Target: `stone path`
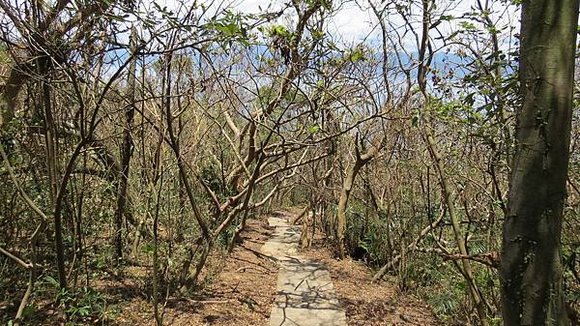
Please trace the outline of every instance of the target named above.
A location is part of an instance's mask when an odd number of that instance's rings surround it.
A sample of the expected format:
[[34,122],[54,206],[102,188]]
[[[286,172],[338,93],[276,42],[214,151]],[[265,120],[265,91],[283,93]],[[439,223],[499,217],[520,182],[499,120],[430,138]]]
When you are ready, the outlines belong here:
[[336,297],[330,275],[323,265],[303,258],[297,255],[297,251],[300,239],[300,226],[288,226],[288,215],[282,215],[278,217],[272,217],[268,219],[270,225],[276,228],[273,238],[264,244],[262,249],[263,253],[272,256],[277,260],[280,267],[277,284],[277,293],[273,304],[270,320],[270,326],[288,326],[292,325],[305,326],[346,326],[346,317]]

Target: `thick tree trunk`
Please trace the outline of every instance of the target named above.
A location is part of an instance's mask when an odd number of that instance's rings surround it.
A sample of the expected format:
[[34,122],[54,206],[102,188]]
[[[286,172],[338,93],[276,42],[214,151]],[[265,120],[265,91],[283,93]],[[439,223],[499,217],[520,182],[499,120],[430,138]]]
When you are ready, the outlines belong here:
[[568,166],[572,105],[574,61],[578,12],[578,0],[537,0],[524,2],[522,8],[520,75],[523,104],[518,116],[517,135],[517,146],[512,169],[508,202],[508,212],[504,225],[501,279],[502,283],[503,315],[505,325],[568,325],[562,293],[562,270],[560,252],[560,243],[563,207],[566,196],[566,182]]

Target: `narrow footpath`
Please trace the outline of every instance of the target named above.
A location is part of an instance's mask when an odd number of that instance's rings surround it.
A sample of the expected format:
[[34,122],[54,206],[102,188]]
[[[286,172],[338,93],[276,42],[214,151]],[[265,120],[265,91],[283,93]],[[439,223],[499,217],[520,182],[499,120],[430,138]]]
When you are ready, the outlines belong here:
[[277,260],[279,267],[277,283],[277,293],[273,305],[269,322],[270,326],[288,326],[292,325],[307,326],[346,326],[346,316],[337,299],[329,272],[323,264],[303,258],[297,254],[300,238],[300,226],[288,226],[288,215],[281,215],[268,218],[269,225],[275,228],[274,236],[262,246],[262,253],[273,257]]

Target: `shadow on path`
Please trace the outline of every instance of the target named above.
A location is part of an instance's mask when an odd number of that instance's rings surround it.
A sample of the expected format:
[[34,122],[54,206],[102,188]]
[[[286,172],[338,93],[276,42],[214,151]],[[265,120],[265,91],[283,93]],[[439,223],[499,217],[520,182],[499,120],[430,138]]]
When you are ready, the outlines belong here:
[[276,259],[280,268],[277,284],[277,291],[270,318],[270,326],[294,325],[305,326],[346,326],[346,316],[336,297],[330,276],[326,268],[322,264],[305,259],[297,255],[298,244],[300,240],[300,227],[288,226],[288,215],[278,214],[277,216],[269,218],[268,223],[276,229],[274,235],[262,248],[263,253]]

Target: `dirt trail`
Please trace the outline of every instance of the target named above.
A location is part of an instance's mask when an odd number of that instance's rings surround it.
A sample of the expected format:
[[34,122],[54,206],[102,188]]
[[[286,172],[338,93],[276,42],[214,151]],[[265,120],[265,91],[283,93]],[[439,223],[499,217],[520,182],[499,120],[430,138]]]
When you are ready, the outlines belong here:
[[275,227],[275,232],[272,238],[263,245],[262,252],[275,258],[278,262],[280,269],[278,276],[276,297],[274,301],[269,322],[271,326],[291,325],[310,326],[346,326],[346,316],[337,299],[329,272],[323,264],[303,258],[296,253],[300,239],[300,228],[288,225],[288,215],[280,215],[276,217],[270,217],[268,221],[270,226]]

